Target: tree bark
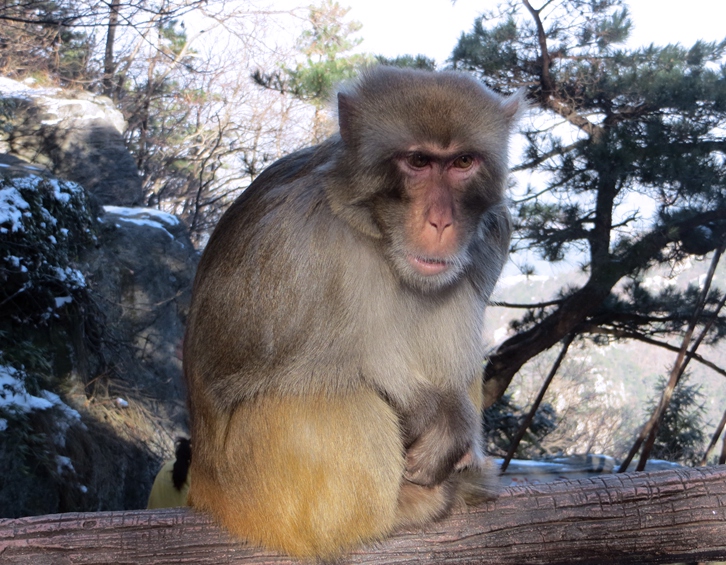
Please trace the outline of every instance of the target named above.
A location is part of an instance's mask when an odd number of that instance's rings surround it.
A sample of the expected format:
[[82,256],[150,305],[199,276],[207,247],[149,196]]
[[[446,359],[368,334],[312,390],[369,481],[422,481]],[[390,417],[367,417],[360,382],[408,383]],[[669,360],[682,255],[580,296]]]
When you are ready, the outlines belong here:
[[103,93],[109,97],[113,97],[114,93],[114,75],[115,71],[114,54],[114,48],[116,29],[118,21],[120,6],[120,0],[111,0],[105,49],[104,62],[104,73],[102,82],[103,86]]
[[[455,515],[421,530],[401,531],[392,538],[354,552],[339,562],[348,564],[467,563],[507,565],[562,564],[636,564],[726,560],[726,467],[702,467],[654,473],[599,475],[593,478],[505,489],[498,500]],[[231,539],[206,516],[187,509],[64,514],[0,520],[0,562],[7,565],[114,564],[154,565],[186,563],[201,564],[290,564],[298,561],[252,548]]]

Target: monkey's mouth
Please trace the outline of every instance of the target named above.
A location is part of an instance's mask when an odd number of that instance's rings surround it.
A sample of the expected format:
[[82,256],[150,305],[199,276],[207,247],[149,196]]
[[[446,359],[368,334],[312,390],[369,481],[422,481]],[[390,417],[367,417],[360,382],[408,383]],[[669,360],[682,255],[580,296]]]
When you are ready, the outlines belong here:
[[428,276],[431,276],[439,274],[447,270],[451,265],[449,261],[441,259],[417,256],[409,256],[409,261],[414,268],[421,274]]

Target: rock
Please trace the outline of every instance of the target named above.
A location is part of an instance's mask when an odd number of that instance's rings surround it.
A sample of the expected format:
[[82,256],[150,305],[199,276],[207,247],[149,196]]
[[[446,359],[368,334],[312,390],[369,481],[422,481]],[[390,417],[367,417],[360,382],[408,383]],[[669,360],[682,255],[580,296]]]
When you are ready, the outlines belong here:
[[[181,344],[190,301],[191,286],[198,258],[185,227],[176,217],[153,209],[108,206],[98,218],[91,216],[82,186],[40,173],[37,167],[6,154],[0,164],[0,369],[16,384],[13,398],[31,400],[28,411],[19,411],[17,402],[10,402],[0,381],[0,477],[0,518],[74,511],[134,509],[144,507],[155,475],[162,461],[172,456],[175,437],[187,433],[186,401],[181,362]],[[63,414],[79,414],[71,420]]]
[[107,319],[106,330],[113,342],[126,344],[123,350],[107,351],[106,356],[113,355],[114,373],[132,387],[153,399],[153,410],[158,412],[159,423],[172,437],[185,429],[186,423],[186,395],[182,376],[181,347],[191,296],[191,288],[198,258],[185,227],[175,216],[153,209],[106,206],[104,215],[100,220],[99,245],[87,255],[87,280],[92,293],[100,301]]
[[77,182],[101,205],[135,206],[141,204],[143,197],[141,180],[134,160],[126,148],[123,139],[126,124],[122,115],[108,98],[83,92],[64,91],[56,88],[32,88],[22,83],[0,76],[0,101],[5,109],[4,127],[0,129],[0,153],[7,153],[31,163],[43,166],[59,177]]
[[[0,459],[0,518],[74,511],[135,509],[145,507],[152,482],[162,461],[173,455],[174,439],[187,431],[186,394],[182,375],[181,346],[198,257],[184,225],[175,217],[157,210],[132,207],[142,201],[141,181],[134,160],[123,143],[124,119],[108,98],[52,88],[38,88],[0,77],[0,300],[0,368],[13,377],[17,398],[36,399],[39,408],[24,412],[0,394]],[[69,419],[63,414],[78,414],[79,418]]]

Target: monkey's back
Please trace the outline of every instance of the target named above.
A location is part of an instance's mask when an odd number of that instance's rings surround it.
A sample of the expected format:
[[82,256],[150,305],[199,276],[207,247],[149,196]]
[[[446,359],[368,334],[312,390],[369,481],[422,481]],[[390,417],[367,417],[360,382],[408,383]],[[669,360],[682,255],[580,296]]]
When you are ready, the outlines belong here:
[[[274,164],[257,179],[223,216],[211,237],[200,262],[195,280],[192,306],[187,327],[184,361],[187,378],[204,380],[203,387],[211,387],[218,402],[226,406],[273,389],[281,393],[302,388],[309,392],[334,391],[351,386],[349,374],[336,379],[336,374],[357,363],[348,354],[342,355],[355,340],[356,324],[349,317],[341,277],[348,259],[334,247],[348,245],[351,238],[340,221],[331,216],[324,194],[326,171],[316,172],[314,166],[320,152],[330,158],[331,148],[323,146],[296,153]],[[306,175],[307,182],[298,181],[286,168],[287,164]],[[310,175],[317,180],[311,187]]]

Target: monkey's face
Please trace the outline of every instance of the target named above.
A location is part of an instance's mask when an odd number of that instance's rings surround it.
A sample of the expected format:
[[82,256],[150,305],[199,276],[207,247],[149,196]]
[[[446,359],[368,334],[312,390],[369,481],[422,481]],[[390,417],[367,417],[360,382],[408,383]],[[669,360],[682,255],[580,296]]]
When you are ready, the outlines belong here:
[[433,143],[413,145],[394,156],[391,163],[392,172],[389,176],[393,189],[376,199],[374,206],[386,249],[386,254],[399,278],[413,288],[427,292],[443,288],[458,280],[471,261],[469,245],[481,217],[489,207],[501,200],[500,191],[486,190],[493,180],[487,172],[485,156],[476,151],[451,145],[445,148]]
[[473,264],[470,244],[487,212],[502,201],[507,171],[507,152],[509,135],[520,105],[520,97],[503,100],[469,77],[453,73],[428,73],[406,69],[378,67],[348,90],[338,93],[338,114],[343,153],[338,164],[346,181],[329,190],[337,210],[342,210],[349,222],[372,236],[381,236],[385,254],[398,278],[411,287],[426,292],[439,290],[460,279],[470,266],[476,269],[484,267]]

